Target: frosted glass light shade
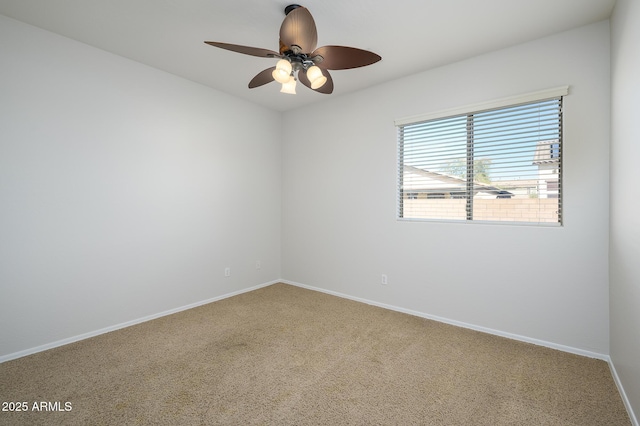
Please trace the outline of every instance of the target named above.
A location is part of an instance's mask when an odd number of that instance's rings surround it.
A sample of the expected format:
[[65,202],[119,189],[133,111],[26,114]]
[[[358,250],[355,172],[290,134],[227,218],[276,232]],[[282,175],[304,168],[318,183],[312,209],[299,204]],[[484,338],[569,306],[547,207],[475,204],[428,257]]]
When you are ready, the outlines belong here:
[[289,81],[282,84],[282,88],[281,88],[280,92],[288,94],[296,94],[295,87],[296,89],[296,82],[295,78],[291,77]]
[[272,73],[273,78],[278,82],[283,84],[289,81],[290,76],[292,69],[291,63],[285,59],[281,59],[277,64],[275,69]]
[[322,73],[319,67],[314,65],[309,68],[306,73],[307,77],[311,84],[311,89],[317,89],[321,87],[326,83],[327,79]]

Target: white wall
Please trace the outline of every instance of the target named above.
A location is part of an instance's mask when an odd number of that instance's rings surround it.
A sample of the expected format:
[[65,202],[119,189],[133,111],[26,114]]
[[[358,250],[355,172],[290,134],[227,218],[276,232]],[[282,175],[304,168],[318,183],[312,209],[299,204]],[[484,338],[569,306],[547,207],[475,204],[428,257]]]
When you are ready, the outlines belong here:
[[[355,94],[330,99],[320,104],[284,114],[284,122],[288,125],[283,150],[283,277],[290,281],[448,319],[602,355],[609,354],[608,265],[609,64],[609,21],[602,22],[421,73]],[[422,113],[428,113],[554,87],[570,84],[570,95],[565,98],[564,228],[472,224],[399,222],[395,219],[396,145],[395,119]],[[364,71],[334,71],[335,84],[340,85],[340,73]],[[388,274],[389,285],[380,285],[382,273]]]
[[640,130],[638,123],[640,108],[640,59],[638,44],[640,40],[640,3],[634,0],[618,0],[612,18],[612,136],[611,159],[611,212],[610,245],[611,357],[631,405],[636,413],[640,413],[640,216],[640,202],[637,196],[640,179],[640,170],[637,164],[640,157]]
[[[0,235],[0,356],[11,354],[269,282],[280,278],[281,150],[278,134],[282,115],[219,92],[108,53],[0,16]],[[226,279],[223,272],[226,265],[232,268],[232,276]],[[256,271],[255,260],[261,260],[262,268]]]

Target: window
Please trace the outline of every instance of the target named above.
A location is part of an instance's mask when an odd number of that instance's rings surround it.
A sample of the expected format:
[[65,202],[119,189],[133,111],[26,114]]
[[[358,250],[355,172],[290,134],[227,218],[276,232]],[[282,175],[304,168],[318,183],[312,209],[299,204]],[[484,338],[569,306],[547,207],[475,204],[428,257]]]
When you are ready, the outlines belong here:
[[528,223],[542,225],[562,225],[562,97],[569,92],[565,87],[467,108],[469,111],[456,111],[450,115],[446,112],[435,116],[422,116],[395,121],[398,128],[398,219],[436,219],[441,220]]

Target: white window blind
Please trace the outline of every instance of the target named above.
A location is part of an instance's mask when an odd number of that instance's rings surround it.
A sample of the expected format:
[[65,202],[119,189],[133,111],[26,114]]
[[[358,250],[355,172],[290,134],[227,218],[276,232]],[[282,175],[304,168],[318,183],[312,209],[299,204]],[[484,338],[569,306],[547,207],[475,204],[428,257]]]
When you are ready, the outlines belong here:
[[543,225],[561,225],[562,219],[562,95],[549,98],[524,102],[421,121],[399,120],[398,129],[398,217],[402,219],[423,219],[523,223]]

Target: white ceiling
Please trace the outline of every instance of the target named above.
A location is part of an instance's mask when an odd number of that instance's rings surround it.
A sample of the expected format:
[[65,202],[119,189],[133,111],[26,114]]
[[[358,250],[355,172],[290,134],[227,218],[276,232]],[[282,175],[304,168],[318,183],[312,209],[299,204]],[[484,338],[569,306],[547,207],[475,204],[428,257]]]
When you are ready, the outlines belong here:
[[452,62],[605,19],[610,16],[615,0],[431,0],[367,1],[309,0],[301,4],[309,9],[315,20],[318,32],[318,45],[344,45],[370,50],[382,56],[382,61],[367,67],[332,72],[335,88],[333,95],[320,94],[298,85],[296,96],[279,93],[279,84],[273,83],[250,90],[246,85],[259,71],[275,65],[276,59],[259,58],[223,50],[203,44],[205,40],[259,47],[277,51],[279,27],[285,17],[283,8],[292,2],[281,0],[0,0],[0,14],[34,25],[279,111],[283,111],[382,83]]

